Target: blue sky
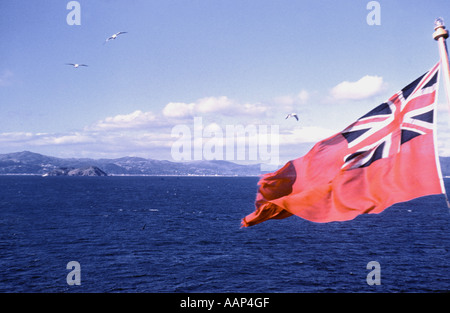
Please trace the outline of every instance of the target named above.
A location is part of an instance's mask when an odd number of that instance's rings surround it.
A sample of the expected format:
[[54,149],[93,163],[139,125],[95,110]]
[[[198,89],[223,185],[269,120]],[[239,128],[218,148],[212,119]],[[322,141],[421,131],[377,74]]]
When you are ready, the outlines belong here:
[[[365,0],[320,1],[225,0],[79,0],[81,25],[68,25],[66,18],[71,11],[66,8],[67,0],[34,1],[16,0],[1,0],[0,5],[1,50],[0,58],[0,153],[27,150],[60,157],[118,157],[127,155],[172,160],[171,148],[178,138],[171,133],[175,126],[184,125],[193,129],[195,117],[202,117],[203,126],[224,131],[227,125],[277,125],[279,129],[279,145],[280,163],[301,156],[316,142],[341,130],[432,67],[439,59],[437,44],[432,38],[434,19],[441,16],[450,22],[450,3],[445,0],[380,0],[381,25],[368,25],[366,18],[370,11]],[[450,155],[450,148],[445,145],[450,135],[443,85],[441,84],[439,100],[439,150],[441,155]],[[119,31],[128,32],[105,44],[105,39]],[[298,112],[300,122],[284,117],[291,112]],[[64,63],[85,63],[88,67],[73,68]]]

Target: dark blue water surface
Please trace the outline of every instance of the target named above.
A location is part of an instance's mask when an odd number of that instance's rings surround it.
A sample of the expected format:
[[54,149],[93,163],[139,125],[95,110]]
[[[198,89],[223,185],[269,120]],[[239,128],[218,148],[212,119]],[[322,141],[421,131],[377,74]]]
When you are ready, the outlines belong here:
[[[284,292],[425,292],[450,290],[450,215],[443,196],[430,196],[395,205],[378,215],[363,215],[352,221],[323,224],[312,223],[294,216],[283,220],[269,221],[244,230],[240,228],[240,219],[253,211],[257,177],[66,177],[0,176],[0,292]],[[81,267],[81,285],[68,286],[66,278],[70,271],[65,267],[69,261],[78,261]],[[366,268],[370,260],[380,263],[381,285],[367,285],[366,278],[371,271]]]

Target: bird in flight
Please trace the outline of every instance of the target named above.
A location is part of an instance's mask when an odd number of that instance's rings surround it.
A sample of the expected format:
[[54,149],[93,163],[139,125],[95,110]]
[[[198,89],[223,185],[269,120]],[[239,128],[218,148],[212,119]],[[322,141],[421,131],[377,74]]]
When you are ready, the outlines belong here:
[[89,65],[84,64],[80,64],[74,63],[76,64],[72,63],[66,63],[66,65],[70,65],[74,67],[75,68],[77,68],[81,66],[87,67]]
[[105,40],[105,43],[111,40],[115,40],[119,35],[127,33],[128,32],[121,32],[123,31],[116,33],[110,36],[110,37]]
[[291,113],[287,115],[285,119],[287,119],[291,117],[294,117],[298,122],[299,120],[299,119],[296,113]]

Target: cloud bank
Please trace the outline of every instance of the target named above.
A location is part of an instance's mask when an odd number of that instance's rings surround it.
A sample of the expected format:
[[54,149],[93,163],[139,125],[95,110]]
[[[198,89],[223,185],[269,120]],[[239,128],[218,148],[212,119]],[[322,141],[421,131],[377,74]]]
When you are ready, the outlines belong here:
[[[1,152],[9,152],[23,150],[30,150],[57,156],[116,157],[127,155],[141,156],[150,158],[171,159],[170,148],[177,139],[172,136],[172,129],[178,125],[182,125],[193,130],[193,122],[195,117],[203,117],[203,131],[206,138],[211,137],[210,130],[219,129],[224,130],[227,125],[241,125],[245,128],[250,125],[277,125],[284,122],[286,114],[301,106],[306,106],[310,96],[305,89],[296,94],[284,96],[261,102],[242,102],[225,96],[211,97],[204,97],[191,102],[169,102],[160,110],[136,110],[132,112],[108,116],[78,130],[59,133],[5,132],[0,134],[0,142]],[[283,127],[301,127],[301,124],[290,123],[280,128],[284,131],[280,136],[283,140],[282,144],[291,143],[298,140],[310,142],[318,137],[304,128],[300,133],[287,131]],[[237,138],[237,142],[245,142],[253,138]]]
[[[328,123],[332,117],[324,114],[330,114],[325,105],[321,108],[316,105],[327,98],[319,93],[302,90],[297,93],[259,102],[243,102],[225,96],[211,97],[204,97],[191,102],[169,102],[159,110],[136,110],[103,118],[78,130],[59,133],[7,132],[0,133],[0,153],[27,150],[64,157],[118,157],[128,155],[171,160],[170,148],[177,139],[172,136],[172,129],[182,124],[193,132],[194,117],[203,117],[203,131],[206,138],[214,137],[209,132],[215,133],[219,130],[225,130],[227,125],[264,125],[268,126],[277,125],[279,130],[280,159],[287,160],[304,155],[315,143],[340,131]],[[361,100],[370,98],[383,92],[385,85],[382,77],[367,75],[354,82],[344,81],[332,88],[328,97],[339,100]],[[286,113],[299,112],[300,122],[291,119],[285,120]],[[447,145],[440,143],[439,148],[441,155],[450,155]],[[450,131],[438,132],[440,138],[449,139]],[[242,142],[252,140],[240,138]]]

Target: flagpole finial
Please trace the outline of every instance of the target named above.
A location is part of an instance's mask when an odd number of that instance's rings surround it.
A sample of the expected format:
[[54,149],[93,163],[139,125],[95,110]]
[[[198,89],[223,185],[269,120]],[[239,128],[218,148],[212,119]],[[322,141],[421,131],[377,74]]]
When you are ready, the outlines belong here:
[[445,39],[449,37],[448,31],[445,28],[444,22],[443,18],[440,17],[436,19],[434,23],[435,27],[434,26],[435,32],[433,33],[433,37],[436,41],[437,40],[442,37]]

